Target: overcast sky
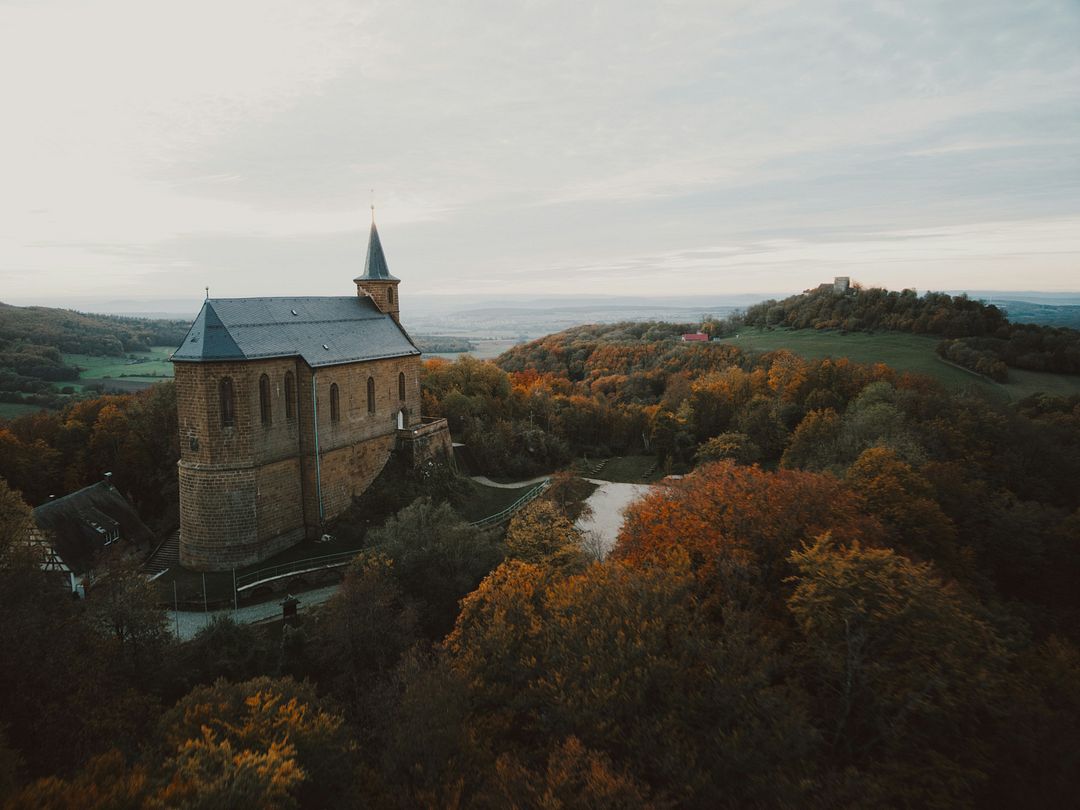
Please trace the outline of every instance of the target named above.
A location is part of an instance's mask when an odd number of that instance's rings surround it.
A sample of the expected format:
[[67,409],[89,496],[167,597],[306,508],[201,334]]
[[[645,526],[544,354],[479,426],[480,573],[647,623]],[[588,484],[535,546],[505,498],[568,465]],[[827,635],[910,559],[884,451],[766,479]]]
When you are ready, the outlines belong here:
[[364,260],[372,187],[390,268],[413,293],[609,293],[651,295],[797,291],[839,274],[888,288],[1080,290],[1080,1],[747,2],[362,2],[249,0],[0,1],[0,300],[22,304],[85,298],[202,298],[205,284],[213,295],[348,294]]

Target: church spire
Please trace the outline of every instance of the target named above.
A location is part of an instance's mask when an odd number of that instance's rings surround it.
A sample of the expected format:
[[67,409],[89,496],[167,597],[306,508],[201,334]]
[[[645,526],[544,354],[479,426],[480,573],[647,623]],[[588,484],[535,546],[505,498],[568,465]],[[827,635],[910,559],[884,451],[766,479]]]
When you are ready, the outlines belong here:
[[399,280],[390,274],[388,266],[374,219],[374,209],[372,205],[372,221],[370,231],[368,248],[365,263],[364,273],[355,280],[389,280],[394,281]]
[[372,220],[364,271],[362,275],[354,279],[358,295],[363,298],[369,298],[381,312],[390,316],[395,322],[399,322],[399,310],[400,304],[397,293],[397,287],[400,280],[390,274],[388,266],[374,219],[374,205],[372,205]]

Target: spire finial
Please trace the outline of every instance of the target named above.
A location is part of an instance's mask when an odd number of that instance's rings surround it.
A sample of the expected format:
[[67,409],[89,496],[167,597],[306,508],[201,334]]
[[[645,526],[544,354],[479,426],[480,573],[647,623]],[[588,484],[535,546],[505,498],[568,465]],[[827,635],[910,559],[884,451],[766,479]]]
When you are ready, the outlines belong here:
[[209,286],[206,286],[205,288],[206,300],[208,300],[209,296]]
[[374,190],[372,189],[370,190],[371,196],[371,211],[372,223],[374,226],[375,220],[375,213],[374,194]]

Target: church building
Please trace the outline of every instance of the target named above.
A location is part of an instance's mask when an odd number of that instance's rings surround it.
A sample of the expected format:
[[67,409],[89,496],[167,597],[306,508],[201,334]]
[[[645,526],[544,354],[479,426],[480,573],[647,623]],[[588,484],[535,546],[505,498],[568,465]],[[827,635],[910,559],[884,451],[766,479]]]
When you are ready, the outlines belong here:
[[405,454],[414,465],[452,451],[446,420],[420,418],[420,352],[400,323],[399,279],[391,275],[373,220],[364,273],[355,279],[356,296],[212,299],[208,297],[180,347],[173,354],[181,451],[179,465],[181,565],[200,570],[223,570],[259,562],[303,540],[319,537],[326,521],[341,513],[377,477],[393,451]]

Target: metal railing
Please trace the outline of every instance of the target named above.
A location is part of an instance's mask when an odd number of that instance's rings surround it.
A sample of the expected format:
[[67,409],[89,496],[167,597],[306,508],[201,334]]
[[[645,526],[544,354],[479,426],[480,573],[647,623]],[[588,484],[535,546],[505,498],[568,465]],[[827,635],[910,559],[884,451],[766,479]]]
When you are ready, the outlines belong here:
[[545,480],[539,484],[509,506],[495,514],[469,524],[477,528],[485,528],[503,523],[510,519],[514,514],[526,505],[534,500],[548,488],[551,480]]
[[[361,550],[357,549],[339,553],[302,559],[276,565],[237,575],[236,580],[236,591],[240,593],[258,586],[288,577],[345,566],[357,556]],[[509,506],[495,514],[469,524],[477,528],[486,528],[506,522],[519,510],[534,500],[550,486],[550,480],[544,480]]]
[[340,567],[346,565],[361,552],[357,549],[318,557],[314,557],[280,564],[239,575],[236,579],[236,591],[241,592],[269,582],[292,576]]

